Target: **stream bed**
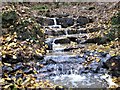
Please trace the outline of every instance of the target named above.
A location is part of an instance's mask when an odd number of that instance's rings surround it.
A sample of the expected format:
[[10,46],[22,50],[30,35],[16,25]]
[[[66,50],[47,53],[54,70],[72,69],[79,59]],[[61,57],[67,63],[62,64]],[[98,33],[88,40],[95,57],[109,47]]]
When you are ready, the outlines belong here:
[[[50,48],[47,50],[47,54],[45,55],[44,60],[39,63],[44,65],[44,67],[37,70],[39,74],[37,75],[42,77],[38,78],[41,79],[47,79],[51,81],[51,82],[55,84],[64,86],[68,88],[106,88],[111,86],[112,85],[116,85],[116,84],[112,82],[112,80],[111,76],[106,73],[108,72],[106,68],[104,68],[104,62],[106,62],[106,60],[110,58],[110,55],[106,53],[100,53],[94,50],[94,51],[87,51],[82,52],[82,57],[80,54],[77,50],[81,48],[85,48],[86,45],[80,43],[80,42],[84,42],[84,40],[88,37],[90,37],[87,34],[75,33],[68,34],[67,30],[65,28],[65,35],[63,34],[56,36],[48,35],[48,37],[46,40],[46,42]],[[96,55],[96,57],[100,59],[99,63],[98,61],[94,59],[91,63],[86,66],[83,64],[88,61],[86,60],[90,57]],[[57,29],[56,32],[57,34]],[[59,32],[58,33],[59,35]],[[78,42],[79,41],[79,44]]]

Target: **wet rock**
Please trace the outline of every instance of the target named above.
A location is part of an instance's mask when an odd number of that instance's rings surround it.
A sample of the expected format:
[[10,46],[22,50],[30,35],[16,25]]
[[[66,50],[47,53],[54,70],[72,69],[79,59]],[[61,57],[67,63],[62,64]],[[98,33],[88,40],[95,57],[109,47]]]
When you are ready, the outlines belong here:
[[51,64],[56,64],[56,61],[55,61],[51,59],[50,59],[46,61],[46,65]]
[[45,48],[48,50],[52,50],[52,42],[50,43],[51,42],[47,43],[48,47],[49,48]]
[[114,56],[112,57],[105,62],[107,63],[105,63],[108,68],[109,68],[110,72],[110,75],[111,73],[114,77],[115,76],[119,77],[120,75],[120,56]]
[[78,49],[80,47],[67,47],[69,48],[65,48],[64,51],[69,51],[74,49]]
[[67,30],[68,34],[78,34],[81,33],[77,30]]
[[15,59],[14,60],[13,56],[6,54],[5,57],[2,57],[2,62],[8,63],[15,64],[19,62],[22,62],[23,61],[21,57],[20,56]]
[[[88,30],[89,33],[96,32],[100,30],[102,28],[92,28]],[[86,30],[86,32],[87,32],[87,31]]]
[[23,78],[24,74],[22,73],[17,73],[16,76],[17,80],[19,78]]
[[53,19],[48,19],[44,18],[40,17],[42,18],[37,18],[37,20],[35,20],[43,26],[55,25],[54,24],[54,23]]
[[34,73],[32,68],[28,67],[24,67],[23,72],[26,74],[33,74]]
[[50,50],[52,50],[52,47],[53,39],[49,39],[44,42],[48,45],[48,48],[45,49]]
[[96,8],[94,7],[89,7],[88,10],[94,10]]
[[51,30],[46,30],[45,33],[47,35],[54,35],[55,33],[55,31]]
[[24,67],[22,63],[19,63],[15,65],[14,68],[14,70],[10,73],[16,72],[18,70],[22,69]]
[[67,17],[70,15],[66,13],[63,14],[49,14],[49,17],[59,17],[57,18]]
[[74,25],[74,19],[70,18],[58,18],[57,21],[57,23],[63,27],[64,28],[66,28],[70,26]]
[[44,26],[54,25],[54,23],[53,19],[44,19]]
[[42,18],[36,18],[37,23],[40,23],[43,27],[44,23],[44,18],[40,17]]
[[105,56],[109,53],[100,52],[100,55],[103,57],[107,57]]
[[35,55],[32,57],[36,60],[40,60],[44,59],[44,56],[36,55]]
[[70,40],[67,38],[64,38],[60,39],[56,39],[54,43],[57,44],[66,44],[70,43]]
[[80,26],[85,25],[90,22],[90,19],[84,16],[79,16],[77,20],[78,25],[82,25]]
[[77,37],[67,37],[70,41],[75,42],[77,42],[78,38],[77,40]]
[[13,69],[12,67],[4,66],[3,65],[2,70],[4,73],[8,73],[14,70]]
[[57,33],[58,37],[60,35],[65,35],[67,34],[63,31],[65,30],[59,30],[61,31],[57,31]]
[[104,44],[110,41],[105,37],[95,37],[97,38],[87,39],[84,43],[83,41],[84,45],[86,43],[94,43],[97,44],[95,43],[100,44]]

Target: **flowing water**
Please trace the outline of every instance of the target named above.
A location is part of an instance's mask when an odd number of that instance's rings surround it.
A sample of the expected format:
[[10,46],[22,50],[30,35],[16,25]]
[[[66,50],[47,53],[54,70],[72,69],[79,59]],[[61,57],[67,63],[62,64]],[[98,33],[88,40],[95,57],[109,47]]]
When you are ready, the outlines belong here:
[[[95,51],[88,51],[84,52],[83,56],[80,56],[80,53],[75,53],[73,50],[67,51],[65,51],[65,48],[70,46],[70,43],[60,44],[62,43],[55,43],[56,41],[69,36],[70,37],[74,36],[75,37],[79,38],[81,41],[81,42],[85,39],[81,37],[85,36],[88,37],[87,34],[83,34],[79,33],[70,34],[68,33],[68,29],[65,29],[65,35],[52,36],[52,39],[48,34],[48,38],[46,40],[47,44],[49,41],[52,46],[52,50],[48,50],[48,52],[44,58],[44,61],[40,62],[41,63],[45,66],[44,67],[40,69],[38,69],[38,73],[41,74],[42,74],[40,78],[41,79],[47,79],[56,84],[61,85],[66,87],[83,88],[105,88],[110,86],[111,85],[116,85],[116,84],[112,82],[111,76],[107,74],[107,70],[106,69],[102,67],[103,63],[104,62],[111,56],[107,55],[104,57],[99,53]],[[101,60],[100,62],[95,61],[95,60],[91,62],[92,63],[87,66],[84,66],[83,63],[87,61],[87,57],[88,57],[91,55],[95,55],[96,53],[97,55]],[[77,43],[76,46],[79,47],[84,47],[86,46],[79,43]],[[54,27],[57,26],[56,20],[55,18],[51,18],[54,20]],[[77,50],[75,51],[77,52]]]

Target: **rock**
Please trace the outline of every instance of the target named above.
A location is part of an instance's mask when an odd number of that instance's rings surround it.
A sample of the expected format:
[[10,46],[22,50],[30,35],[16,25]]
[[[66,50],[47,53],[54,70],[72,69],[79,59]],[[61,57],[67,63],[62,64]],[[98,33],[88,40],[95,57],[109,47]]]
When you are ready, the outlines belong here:
[[67,30],[68,34],[79,34],[79,31],[77,30]]
[[44,56],[36,55],[35,55],[32,57],[36,60],[40,60],[44,59]]
[[41,18],[36,18],[37,23],[40,23],[43,27],[44,23],[44,20],[41,16]]
[[77,42],[78,38],[77,40],[77,37],[67,37],[70,41],[75,42]]
[[107,37],[94,37],[96,38],[88,39],[84,42],[82,43],[94,43],[97,44],[95,43],[100,44],[104,44],[110,41],[109,40]]
[[60,35],[66,35],[65,31],[64,30],[61,30],[57,31],[57,33],[58,37]]
[[114,56],[112,57],[105,62],[105,65],[109,68],[110,72],[110,74],[113,74],[111,75],[119,77],[120,75],[120,56]]
[[54,23],[53,19],[44,19],[44,26],[54,25]]
[[70,26],[74,25],[74,19],[70,18],[58,18],[57,21],[58,25],[60,25],[64,28],[66,28]]
[[68,17],[70,15],[66,13],[63,14],[49,14],[48,18],[49,17],[52,17],[50,18],[55,17],[61,18],[64,17]]
[[8,28],[9,26],[14,24],[18,18],[18,16],[16,12],[15,11],[11,11],[6,13],[5,11],[2,15],[2,27],[4,28]]
[[47,64],[56,64],[56,61],[51,59],[50,58],[47,62]]
[[88,10],[94,10],[96,8],[94,7],[89,7]]
[[70,43],[70,40],[67,38],[64,38],[60,39],[56,39],[54,43],[57,44],[66,44]]
[[[103,28],[92,28],[88,30],[89,33],[96,32],[100,30],[101,29]],[[87,33],[87,30],[86,31]]]
[[64,51],[69,51],[74,49],[78,49],[80,47],[68,47],[70,48],[65,48]]
[[45,26],[54,25],[54,21],[52,19],[48,19],[44,18],[40,17],[42,18],[38,18],[35,20],[43,26]]
[[24,67],[22,63],[17,63],[19,64],[15,64],[13,72],[17,72],[15,71],[22,69]]
[[15,64],[19,62],[23,62],[22,58],[20,56],[15,59],[12,59],[14,58],[10,55],[6,54],[5,58],[2,57],[2,62],[8,63]]
[[86,25],[88,23],[92,22],[92,19],[90,19],[84,16],[79,16],[77,20],[78,25],[83,26],[81,25]]
[[9,72],[13,71],[13,68],[8,66],[3,66],[2,68],[2,72],[7,73],[11,73]]
[[45,48],[48,50],[52,50],[52,42],[50,43],[51,42],[47,43],[48,47],[49,48]]
[[53,39],[49,38],[48,39],[47,38],[45,42],[48,46],[49,47],[45,49],[49,50],[52,50],[52,47]]

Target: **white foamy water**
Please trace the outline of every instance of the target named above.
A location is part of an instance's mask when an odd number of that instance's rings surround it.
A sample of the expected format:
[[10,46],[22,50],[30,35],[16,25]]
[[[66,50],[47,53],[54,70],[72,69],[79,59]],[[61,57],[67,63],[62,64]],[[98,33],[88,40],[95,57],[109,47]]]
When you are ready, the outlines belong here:
[[112,80],[111,76],[107,74],[103,75],[99,74],[100,75],[94,75],[90,73],[88,74],[80,75],[76,74],[72,74],[68,75],[66,73],[66,75],[54,76],[50,78],[52,82],[57,83],[55,84],[62,85],[67,87],[71,87],[74,88],[72,87],[81,88],[108,88],[112,86],[114,86],[118,87],[118,85],[112,81]]
[[118,85],[112,81],[112,77],[110,75],[106,74],[102,76],[101,77],[101,78],[106,80],[109,85],[109,87],[114,86],[118,87]]
[[66,75],[68,74],[64,75],[50,77],[50,80],[55,83],[59,85],[60,85],[73,88],[75,87],[78,88],[107,88],[109,85],[108,86],[109,82],[107,85],[107,81],[104,80],[107,78],[102,79],[104,78],[100,78],[100,75],[94,75],[89,73],[89,74],[80,75],[76,74],[74,74]]

